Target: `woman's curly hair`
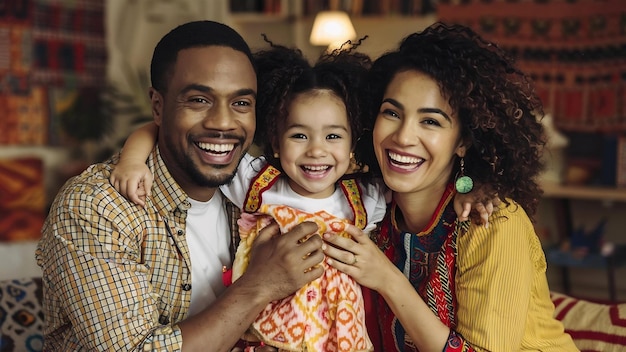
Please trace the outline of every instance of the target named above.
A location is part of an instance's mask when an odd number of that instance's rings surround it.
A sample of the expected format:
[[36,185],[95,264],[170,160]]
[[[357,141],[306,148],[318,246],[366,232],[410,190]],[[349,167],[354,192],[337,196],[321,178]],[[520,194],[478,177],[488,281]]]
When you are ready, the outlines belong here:
[[289,105],[297,95],[318,90],[331,90],[345,105],[352,136],[352,146],[356,145],[357,139],[362,133],[364,124],[362,118],[365,114],[363,100],[366,95],[367,81],[367,74],[371,64],[371,59],[366,55],[355,51],[365,37],[355,43],[348,41],[339,49],[321,55],[314,64],[310,64],[299,49],[286,47],[272,43],[264,36],[266,42],[270,43],[270,49],[262,50],[254,54],[255,64],[257,71],[258,89],[260,93],[257,100],[257,129],[254,143],[260,146],[267,161],[275,167],[281,169],[279,161],[273,156],[272,141],[278,136],[279,126],[285,123],[289,113]]
[[[539,198],[542,192],[536,181],[537,176],[542,170],[541,152],[545,143],[542,124],[543,108],[528,77],[515,66],[513,60],[495,44],[485,40],[469,28],[459,25],[447,25],[439,22],[418,33],[412,34],[403,39],[398,49],[384,54],[374,62],[370,71],[370,89],[372,105],[367,116],[367,126],[372,129],[387,86],[397,73],[409,70],[416,70],[426,74],[438,82],[443,96],[448,98],[451,106],[458,113],[462,126],[462,139],[470,145],[465,156],[465,173],[486,191],[486,196],[492,198],[497,195],[501,200],[512,199],[521,205],[532,219],[535,214]],[[365,154],[359,157],[366,162],[374,173],[380,172],[372,147],[371,136],[360,141],[357,151]],[[458,163],[451,177],[451,181],[458,171]]]

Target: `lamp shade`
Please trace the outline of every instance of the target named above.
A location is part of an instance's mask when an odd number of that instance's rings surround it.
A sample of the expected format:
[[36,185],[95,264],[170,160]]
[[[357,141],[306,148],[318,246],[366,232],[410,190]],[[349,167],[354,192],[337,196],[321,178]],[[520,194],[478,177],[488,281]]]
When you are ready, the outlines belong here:
[[316,16],[313,25],[310,37],[310,41],[312,45],[320,46],[339,47],[347,40],[355,39],[356,33],[348,14],[342,11],[321,11]]

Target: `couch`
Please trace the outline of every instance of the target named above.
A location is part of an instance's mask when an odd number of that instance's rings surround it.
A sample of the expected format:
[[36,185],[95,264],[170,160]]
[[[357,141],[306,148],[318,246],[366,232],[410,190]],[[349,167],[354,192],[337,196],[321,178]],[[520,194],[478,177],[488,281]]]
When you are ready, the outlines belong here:
[[614,304],[597,303],[585,300],[574,298],[560,293],[552,292],[551,297],[555,307],[555,317],[562,322],[566,330],[572,337],[577,347],[584,352],[621,352],[626,351],[626,303]]
[[[560,293],[552,292],[552,299],[555,305],[555,317],[563,322],[566,330],[572,337],[576,345],[584,352],[621,352],[626,351],[626,303],[620,304],[602,304],[574,298]],[[41,278],[27,278],[23,279],[0,281],[0,352],[10,351],[33,352],[42,350],[43,340],[42,332],[43,324],[43,316],[41,304],[42,292]]]
[[0,281],[0,352],[11,351],[28,352],[41,351],[43,346],[43,315],[41,303],[42,297],[42,285],[41,278],[25,278],[27,279],[8,280]]

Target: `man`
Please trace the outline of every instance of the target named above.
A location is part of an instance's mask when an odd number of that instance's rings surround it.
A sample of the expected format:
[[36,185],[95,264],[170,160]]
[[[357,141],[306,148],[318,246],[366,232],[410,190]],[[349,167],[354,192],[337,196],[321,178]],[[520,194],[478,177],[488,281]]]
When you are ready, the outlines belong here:
[[236,213],[226,203],[217,187],[231,180],[242,157],[251,144],[255,129],[256,76],[250,51],[244,40],[230,27],[210,21],[198,21],[179,26],[163,37],[154,50],[151,66],[152,86],[149,91],[154,119],[159,128],[158,141],[147,163],[154,176],[154,184],[143,208],[134,205],[119,195],[109,183],[110,172],[118,157],[93,165],[80,175],[67,182],[55,200],[42,231],[43,235],[36,254],[44,278],[45,350],[56,351],[95,350],[228,351],[268,303],[286,296],[322,274],[320,263],[323,259],[320,236],[307,237],[318,229],[313,223],[306,223],[279,237],[277,225],[266,228],[255,243],[247,272],[226,289],[222,281],[222,269],[231,266]]

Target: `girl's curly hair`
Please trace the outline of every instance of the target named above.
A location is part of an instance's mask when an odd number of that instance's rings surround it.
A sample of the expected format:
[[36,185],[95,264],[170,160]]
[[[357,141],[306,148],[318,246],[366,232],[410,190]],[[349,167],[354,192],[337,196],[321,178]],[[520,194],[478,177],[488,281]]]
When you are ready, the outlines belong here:
[[268,162],[280,170],[280,162],[273,156],[272,141],[278,134],[278,126],[284,124],[289,113],[288,108],[293,99],[300,94],[320,90],[331,90],[345,105],[352,136],[352,146],[356,145],[357,139],[362,133],[364,124],[362,118],[365,114],[363,101],[367,86],[367,73],[371,65],[371,59],[367,55],[354,51],[366,37],[354,43],[350,41],[346,42],[341,48],[328,53],[322,54],[314,64],[310,64],[299,49],[282,46],[273,43],[264,35],[265,41],[270,44],[270,49],[258,51],[254,56],[257,73],[258,89],[260,93],[257,99],[257,130],[255,136],[255,144],[261,146],[264,155]]
[[[536,95],[529,78],[515,66],[513,60],[495,44],[487,41],[469,28],[459,25],[448,25],[438,22],[421,32],[412,34],[403,39],[398,49],[384,54],[373,63],[369,79],[372,104],[366,117],[368,127],[373,128],[387,86],[397,73],[409,70],[416,70],[426,74],[438,82],[443,96],[448,98],[451,106],[458,113],[462,126],[462,138],[470,145],[465,156],[465,171],[478,185],[482,185],[487,197],[493,198],[497,195],[505,203],[507,197],[518,202],[533,219],[542,191],[535,180],[542,169],[541,152],[545,143],[542,124],[543,110],[540,100]],[[356,151],[364,154],[359,157],[376,173],[380,172],[373,150],[371,135],[361,140]],[[451,181],[458,170],[458,164],[451,176]]]

